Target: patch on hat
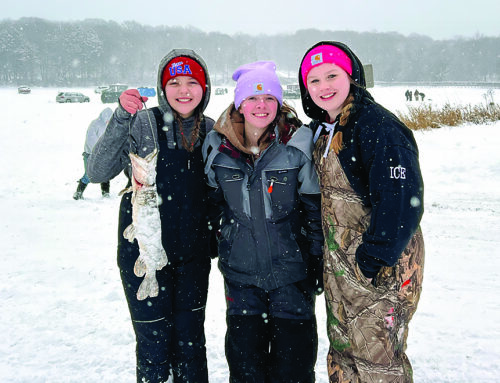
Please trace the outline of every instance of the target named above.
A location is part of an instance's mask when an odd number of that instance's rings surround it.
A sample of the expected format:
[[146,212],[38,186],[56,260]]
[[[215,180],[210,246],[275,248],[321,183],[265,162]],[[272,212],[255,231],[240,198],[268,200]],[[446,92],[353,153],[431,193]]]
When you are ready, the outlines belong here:
[[185,64],[185,66],[183,61],[178,62],[172,63],[169,69],[170,76],[181,75],[192,75],[192,72],[189,64]]
[[263,93],[264,87],[262,82],[259,82],[254,84],[254,92],[255,94],[259,94]]
[[322,52],[316,54],[312,56],[311,57],[311,64],[312,66],[323,63],[323,59]]

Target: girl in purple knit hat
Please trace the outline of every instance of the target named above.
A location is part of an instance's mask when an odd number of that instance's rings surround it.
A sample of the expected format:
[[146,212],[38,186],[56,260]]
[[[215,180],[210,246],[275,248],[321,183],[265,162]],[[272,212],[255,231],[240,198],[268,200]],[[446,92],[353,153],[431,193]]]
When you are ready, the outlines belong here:
[[203,148],[213,213],[211,221],[213,226],[220,223],[220,236],[218,240],[219,266],[224,278],[227,310],[226,356],[230,371],[230,382],[315,382],[314,368],[317,354],[317,334],[315,312],[315,295],[322,292],[322,249],[323,239],[320,217],[320,198],[318,181],[312,161],[312,131],[301,124],[294,110],[283,102],[282,89],[272,61],[260,61],[239,67],[233,74],[236,85],[234,101],[221,116],[207,136]]
[[304,111],[312,120],[310,127],[314,136],[314,160],[321,186],[323,230],[325,234],[324,259],[324,283],[328,317],[327,329],[330,346],[328,357],[329,381],[338,383],[383,382],[412,382],[412,367],[405,353],[409,322],[416,310],[422,286],[424,258],[424,243],[419,225],[423,212],[423,183],[419,165],[417,145],[411,131],[391,113],[375,102],[366,88],[363,66],[357,57],[346,45],[336,42],[319,42],[307,51],[301,62],[299,80]]

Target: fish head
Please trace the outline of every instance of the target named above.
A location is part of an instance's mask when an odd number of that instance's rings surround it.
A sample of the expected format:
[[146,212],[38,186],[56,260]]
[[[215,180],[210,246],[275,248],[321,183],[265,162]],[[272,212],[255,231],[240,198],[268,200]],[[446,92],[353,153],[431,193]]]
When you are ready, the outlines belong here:
[[155,148],[155,150],[143,158],[133,153],[128,154],[131,161],[132,168],[132,172],[134,188],[139,188],[145,186],[151,186],[155,184],[156,180],[156,170],[157,156],[158,152]]

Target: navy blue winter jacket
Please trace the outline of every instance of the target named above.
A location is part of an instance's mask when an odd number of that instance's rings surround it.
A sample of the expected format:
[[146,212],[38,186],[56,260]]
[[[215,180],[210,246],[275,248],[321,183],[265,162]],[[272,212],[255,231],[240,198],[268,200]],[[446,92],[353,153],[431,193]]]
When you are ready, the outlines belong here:
[[[356,257],[358,265],[365,276],[374,278],[382,266],[394,266],[418,227],[423,214],[424,202],[424,187],[418,159],[418,149],[413,134],[395,115],[378,104],[364,87],[366,83],[362,64],[353,52],[344,44],[326,41],[314,45],[327,44],[339,47],[351,58],[353,72],[351,77],[361,86],[351,85],[351,91],[354,96],[354,104],[346,126],[336,123],[335,133],[340,130],[343,135],[343,147],[338,156],[343,169],[353,189],[361,198],[365,206],[372,207],[370,225],[363,235],[363,243],[357,248]],[[326,112],[315,105],[307,91],[299,75],[303,107],[307,115],[314,120],[308,126],[315,132],[319,125],[327,120]]]

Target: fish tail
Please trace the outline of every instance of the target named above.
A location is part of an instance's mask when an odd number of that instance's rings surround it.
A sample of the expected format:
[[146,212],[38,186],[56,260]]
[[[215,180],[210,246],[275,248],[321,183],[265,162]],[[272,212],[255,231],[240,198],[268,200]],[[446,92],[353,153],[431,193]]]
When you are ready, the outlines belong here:
[[147,274],[142,282],[139,287],[137,294],[137,300],[143,300],[148,297],[154,297],[158,296],[159,290],[159,285],[154,273],[152,274]]

